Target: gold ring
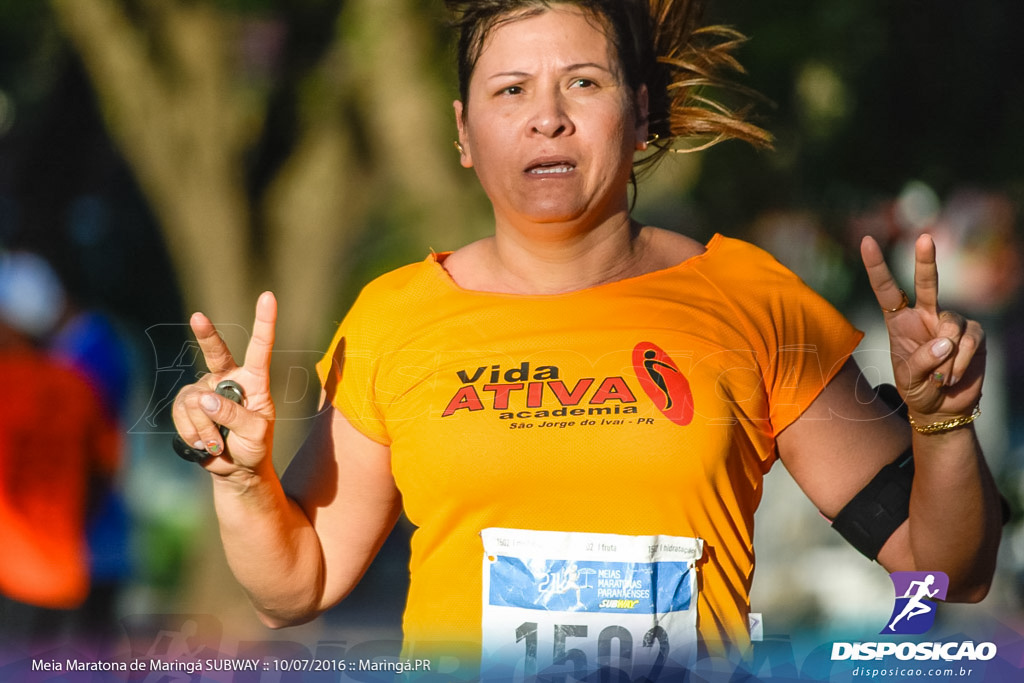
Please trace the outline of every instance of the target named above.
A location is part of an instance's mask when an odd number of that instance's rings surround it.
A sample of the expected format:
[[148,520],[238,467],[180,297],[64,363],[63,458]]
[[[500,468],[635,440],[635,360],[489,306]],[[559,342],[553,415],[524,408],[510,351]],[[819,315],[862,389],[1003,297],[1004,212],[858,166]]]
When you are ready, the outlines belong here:
[[909,305],[909,300],[907,295],[905,291],[899,288],[899,292],[901,296],[901,301],[895,308],[891,308],[881,307],[884,312],[889,313],[894,313],[899,311],[905,308]]

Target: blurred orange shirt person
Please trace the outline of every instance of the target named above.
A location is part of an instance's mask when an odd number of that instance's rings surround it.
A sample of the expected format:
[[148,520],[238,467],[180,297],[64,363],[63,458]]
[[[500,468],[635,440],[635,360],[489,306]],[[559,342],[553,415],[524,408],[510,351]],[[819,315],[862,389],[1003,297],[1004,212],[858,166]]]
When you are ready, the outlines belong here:
[[110,476],[117,466],[120,452],[119,434],[104,413],[96,393],[79,374],[55,362],[28,344],[0,345],[0,544],[4,558],[0,565],[0,594],[16,601],[45,608],[66,609],[77,607],[86,598],[89,586],[88,555],[85,534],[90,484],[94,477]]

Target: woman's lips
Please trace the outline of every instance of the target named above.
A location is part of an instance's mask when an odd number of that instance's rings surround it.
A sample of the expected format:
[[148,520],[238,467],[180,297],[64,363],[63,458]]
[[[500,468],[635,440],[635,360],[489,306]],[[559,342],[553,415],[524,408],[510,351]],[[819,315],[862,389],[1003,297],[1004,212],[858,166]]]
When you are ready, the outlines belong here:
[[541,159],[535,160],[528,165],[524,171],[528,174],[538,176],[551,176],[564,175],[573,172],[576,167],[575,163],[570,160],[563,158],[558,158],[554,159]]

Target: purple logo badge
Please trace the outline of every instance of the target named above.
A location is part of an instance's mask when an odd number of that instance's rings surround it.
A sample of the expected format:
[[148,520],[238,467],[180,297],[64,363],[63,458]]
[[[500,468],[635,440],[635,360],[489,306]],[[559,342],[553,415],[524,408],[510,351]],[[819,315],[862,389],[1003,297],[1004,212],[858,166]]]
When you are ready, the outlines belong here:
[[900,571],[889,574],[895,589],[895,605],[886,627],[879,633],[913,635],[926,633],[932,626],[935,618],[936,604],[933,600],[944,600],[947,594],[949,579],[945,573],[937,571],[926,572],[906,571]]

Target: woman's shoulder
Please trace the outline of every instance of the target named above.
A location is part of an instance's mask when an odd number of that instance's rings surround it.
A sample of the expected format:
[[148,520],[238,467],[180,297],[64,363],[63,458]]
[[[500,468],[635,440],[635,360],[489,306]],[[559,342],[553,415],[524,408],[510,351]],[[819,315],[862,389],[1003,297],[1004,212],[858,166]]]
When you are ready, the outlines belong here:
[[646,247],[645,252],[649,261],[645,266],[646,271],[650,272],[672,268],[692,259],[704,255],[708,248],[699,241],[683,234],[664,229],[651,226],[647,226],[641,229],[641,237],[645,242]]
[[365,317],[371,320],[381,317],[401,318],[424,307],[427,301],[440,295],[443,289],[437,272],[440,268],[437,261],[445,256],[432,253],[423,260],[398,267],[378,275],[363,285],[348,311],[348,317],[355,319]]
[[496,269],[493,260],[493,236],[471,242],[445,255],[439,261],[447,275],[459,288],[465,290],[488,291],[494,287],[491,277]]
[[[709,276],[722,276],[734,280],[756,280],[770,273],[786,278],[795,277],[792,272],[778,261],[772,254],[761,247],[745,240],[716,233],[705,245],[685,237],[680,237],[699,246],[700,252],[691,255],[700,257],[694,259],[694,264],[698,264],[702,272]],[[679,249],[686,249],[685,244],[681,244]]]
[[[757,311],[775,305],[782,299],[794,300],[804,297],[817,295],[797,275],[764,249],[748,241],[715,233],[705,245],[689,237],[668,231],[661,230],[651,234],[649,251],[659,254],[654,258],[662,260],[660,266],[673,276],[688,279],[697,278],[702,285],[711,288],[723,301],[728,300],[735,307]],[[658,264],[648,270],[658,270]]]

